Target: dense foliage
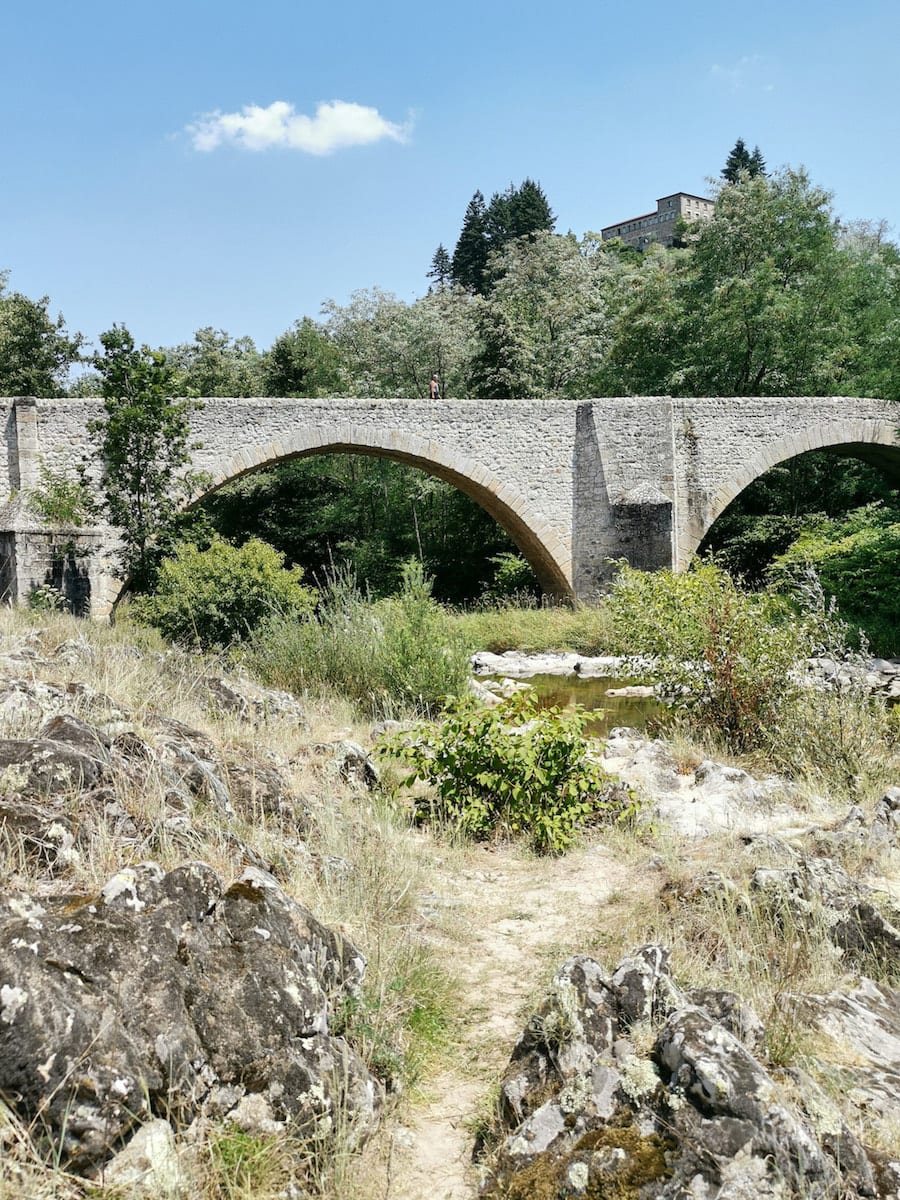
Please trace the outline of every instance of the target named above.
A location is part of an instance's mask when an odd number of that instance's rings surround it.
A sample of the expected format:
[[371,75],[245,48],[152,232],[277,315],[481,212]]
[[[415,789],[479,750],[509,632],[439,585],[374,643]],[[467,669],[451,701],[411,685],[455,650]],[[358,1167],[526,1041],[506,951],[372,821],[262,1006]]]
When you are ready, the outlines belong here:
[[855,511],[840,519],[822,519],[809,525],[790,547],[776,557],[769,575],[776,587],[789,588],[810,571],[815,572],[826,594],[834,597],[843,619],[861,628],[875,652],[890,654],[897,653],[900,621],[900,508],[873,505]]
[[70,368],[79,361],[83,338],[80,333],[68,333],[62,314],[53,319],[48,310],[49,298],[45,296],[35,302],[19,292],[7,291],[8,272],[0,270],[0,396],[58,396],[64,393]]
[[821,528],[823,520],[838,517],[877,502],[889,507],[900,506],[900,496],[894,483],[877,468],[856,458],[839,456],[829,451],[812,452],[789,459],[764,474],[745,489],[714,524],[700,547],[700,554],[713,553],[718,563],[753,587],[764,584],[768,565],[803,534]]
[[722,737],[737,751],[759,745],[786,709],[795,703],[800,685],[795,677],[795,663],[817,649],[818,622],[811,618],[798,618],[781,598],[767,592],[754,595],[743,591],[727,573],[709,564],[699,564],[679,576],[668,571],[643,573],[622,565],[608,601],[608,610],[621,647],[634,654],[654,656],[653,678],[659,679],[678,710],[689,711],[693,725]]
[[205,649],[222,648],[247,638],[265,619],[273,616],[293,620],[309,614],[315,602],[315,592],[303,586],[301,568],[285,568],[282,554],[255,538],[238,548],[218,539],[203,551],[189,542],[176,545],[173,556],[162,560],[154,594],[133,600],[131,611],[140,620],[157,628],[168,640]]
[[520,693],[497,708],[480,708],[467,699],[449,707],[438,726],[422,724],[384,742],[384,752],[398,758],[412,768],[406,784],[424,781],[431,789],[415,803],[421,817],[445,824],[479,840],[499,835],[526,835],[538,853],[563,853],[585,823],[634,813],[630,797],[618,794],[582,736],[585,715],[580,711],[564,712],[556,708],[540,709],[534,692]]
[[[235,542],[254,535],[276,547],[316,581],[337,564],[348,565],[363,589],[377,597],[390,594],[399,588],[404,561],[416,557],[434,581],[434,594],[444,602],[461,603],[489,589],[507,590],[496,578],[501,566],[494,558],[515,549],[506,534],[487,513],[453,486],[418,470],[382,459],[348,454],[294,460],[248,475],[211,495],[190,519],[190,537],[202,542],[214,531]],[[514,589],[533,587],[533,574],[520,564]],[[503,577],[509,581],[509,567]]]

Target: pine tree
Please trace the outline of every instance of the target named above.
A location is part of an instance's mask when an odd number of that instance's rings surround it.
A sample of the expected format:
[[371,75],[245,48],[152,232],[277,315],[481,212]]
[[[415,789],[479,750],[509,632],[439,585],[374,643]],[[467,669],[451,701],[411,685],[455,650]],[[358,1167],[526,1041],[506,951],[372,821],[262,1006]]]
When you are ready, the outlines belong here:
[[750,159],[749,172],[752,178],[760,175],[766,176],[766,163],[764,158],[758,145],[755,145]]
[[751,178],[761,175],[765,175],[765,161],[757,144],[752,153],[747,148],[743,138],[738,138],[733,148],[729,154],[721,174],[723,179],[733,184],[738,182],[743,174]]
[[452,274],[452,266],[450,256],[441,242],[435,252],[431,261],[430,269],[427,273],[427,278],[434,280],[438,290],[444,290],[451,280]]
[[486,226],[487,238],[491,250],[498,250],[515,238],[532,235],[541,231],[552,231],[555,219],[543,190],[532,179],[527,179],[517,188],[512,184],[502,193],[494,193],[486,211]]
[[509,205],[509,238],[528,236],[544,231],[551,232],[555,224],[555,218],[545,194],[538,183],[527,177],[516,191],[511,195]]
[[481,191],[476,191],[467,207],[458,241],[453,253],[451,267],[453,281],[469,291],[481,293],[484,285],[484,275],[489,247],[486,234],[486,213],[484,197]]

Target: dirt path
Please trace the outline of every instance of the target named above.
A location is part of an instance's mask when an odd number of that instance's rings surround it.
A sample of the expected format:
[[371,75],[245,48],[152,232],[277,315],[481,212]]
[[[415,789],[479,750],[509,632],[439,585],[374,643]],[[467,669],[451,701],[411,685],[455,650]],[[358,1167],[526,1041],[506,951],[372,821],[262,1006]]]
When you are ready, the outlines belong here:
[[498,1079],[527,1016],[558,965],[580,946],[579,939],[600,926],[611,894],[633,884],[633,871],[600,845],[575,851],[560,859],[535,860],[515,850],[475,848],[467,854],[464,869],[438,874],[429,904],[433,905],[435,938],[446,957],[448,968],[460,981],[460,1012],[464,1014],[458,1049],[435,1077],[426,1081],[423,1098],[406,1114],[407,1123],[388,1132],[386,1177],[379,1191],[384,1200],[469,1200],[477,1194],[478,1176],[471,1161],[473,1126],[480,1114],[486,1115],[491,1086]]

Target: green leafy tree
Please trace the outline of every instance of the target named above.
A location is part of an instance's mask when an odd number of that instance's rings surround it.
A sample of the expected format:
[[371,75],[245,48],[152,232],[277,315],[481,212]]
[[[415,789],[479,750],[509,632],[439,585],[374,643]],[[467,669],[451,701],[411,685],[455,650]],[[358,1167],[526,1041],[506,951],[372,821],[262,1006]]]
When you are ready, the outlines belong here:
[[347,306],[328,301],[323,306],[327,332],[337,348],[345,371],[345,385],[349,395],[382,397],[401,396],[427,396],[429,380],[434,371],[443,382],[445,394],[455,396],[468,394],[471,355],[474,347],[474,324],[477,302],[457,287],[431,293],[410,305],[379,289],[354,291]]
[[562,237],[545,231],[511,241],[498,253],[491,256],[488,272],[490,289],[478,309],[478,346],[473,363],[473,389],[477,394],[495,397],[583,396],[589,394],[591,383],[602,363],[610,339],[604,294],[610,274],[622,270],[617,259],[601,250],[591,238],[580,244],[573,236]]
[[68,334],[61,313],[54,320],[48,312],[49,298],[45,296],[35,302],[21,293],[6,291],[7,272],[0,272],[0,395],[27,395],[53,397],[64,394],[69,369],[79,361],[83,339],[80,333]]
[[232,338],[227,332],[207,326],[196,331],[193,341],[163,351],[169,364],[174,370],[172,385],[175,394],[201,396],[256,396],[262,393],[262,357],[249,337]]
[[442,242],[437,248],[432,258],[430,268],[427,274],[427,278],[432,279],[439,290],[445,289],[450,283],[452,279],[452,264],[450,256]]
[[277,338],[264,358],[262,371],[265,395],[287,397],[312,397],[334,395],[341,391],[342,377],[340,352],[327,332],[309,317],[304,317]]
[[136,346],[126,327],[115,325],[99,337],[103,348],[93,356],[93,365],[101,379],[105,416],[90,426],[98,441],[103,465],[102,484],[108,518],[120,531],[122,539],[121,564],[135,589],[146,588],[153,580],[157,563],[172,542],[179,509],[201,479],[189,469],[191,448],[189,420],[194,401],[172,398],[174,370],[162,352]]
[[451,265],[453,281],[466,290],[478,294],[482,293],[489,249],[486,224],[486,208],[483,193],[478,189],[470,200],[465,213],[460,234],[453,253]]

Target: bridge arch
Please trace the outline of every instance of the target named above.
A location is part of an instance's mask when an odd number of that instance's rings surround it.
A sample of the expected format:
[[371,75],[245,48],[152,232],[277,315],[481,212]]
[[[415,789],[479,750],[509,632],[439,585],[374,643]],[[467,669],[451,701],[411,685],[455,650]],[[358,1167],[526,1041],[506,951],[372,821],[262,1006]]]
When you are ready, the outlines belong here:
[[454,485],[483,508],[505,530],[532,567],[545,593],[564,598],[573,597],[571,550],[550,523],[517,491],[478,461],[418,435],[402,431],[344,424],[338,426],[301,429],[287,436],[243,447],[230,456],[219,458],[208,473],[208,484],[190,500],[191,508],[220,487],[265,466],[295,458],[334,453],[350,453],[386,458],[420,469]]
[[754,453],[736,474],[722,484],[709,503],[701,529],[699,522],[682,544],[678,566],[686,566],[715,522],[744,490],[763,474],[785,461],[811,451],[824,450],[851,457],[856,457],[877,467],[900,482],[900,434],[896,425],[889,422],[869,419],[849,419],[841,422],[827,421],[817,423],[800,432],[782,436]]

